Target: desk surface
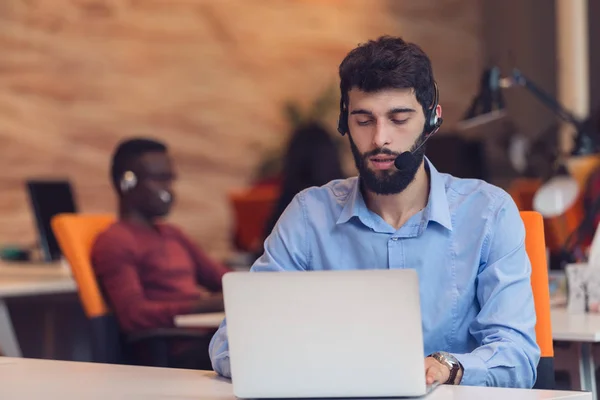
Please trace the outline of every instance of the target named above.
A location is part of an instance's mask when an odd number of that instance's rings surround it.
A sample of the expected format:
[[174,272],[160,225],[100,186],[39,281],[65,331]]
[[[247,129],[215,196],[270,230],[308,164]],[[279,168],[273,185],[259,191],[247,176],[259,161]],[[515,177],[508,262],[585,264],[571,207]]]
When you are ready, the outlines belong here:
[[[585,342],[600,342],[600,314],[570,314],[563,308],[553,308],[551,313],[553,336],[554,340]],[[225,313],[208,313],[202,314],[179,315],[175,319],[176,326],[181,327],[212,328],[217,328],[225,317]]]
[[198,314],[180,315],[175,317],[175,325],[178,327],[201,328],[218,328],[225,317],[225,313],[220,312],[218,313],[210,313]]
[[[565,308],[553,308],[551,313],[553,336],[554,340],[585,342],[600,342],[600,314],[569,314]],[[225,317],[225,313],[208,313],[202,314],[179,315],[175,319],[176,326],[181,327],[212,328],[217,328]]]
[[600,342],[600,314],[569,314],[565,308],[551,309],[552,331],[553,340],[580,342]]
[[[3,400],[30,399],[59,399],[63,400],[80,399],[171,399],[235,400],[230,382],[217,376],[213,372],[201,371],[155,368],[44,360],[5,358],[0,357],[0,391]],[[496,400],[509,398],[514,400],[568,399],[573,400],[591,400],[591,394],[580,392],[545,391],[473,387],[464,387],[440,386],[427,399],[436,400],[453,399],[477,400],[481,399]]]
[[0,262],[0,297],[6,297],[49,294],[74,292],[76,289],[76,285],[67,266],[59,263],[12,263]]

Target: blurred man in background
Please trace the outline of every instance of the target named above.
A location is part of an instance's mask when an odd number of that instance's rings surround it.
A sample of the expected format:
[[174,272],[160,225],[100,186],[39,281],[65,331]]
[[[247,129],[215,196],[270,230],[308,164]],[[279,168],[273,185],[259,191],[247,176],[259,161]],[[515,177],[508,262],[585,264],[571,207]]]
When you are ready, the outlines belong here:
[[[211,259],[176,227],[159,221],[168,215],[174,200],[172,185],[175,175],[172,161],[164,144],[150,139],[132,139],[122,142],[117,148],[112,159],[111,173],[112,181],[118,197],[119,220],[99,236],[94,245],[92,253],[92,262],[100,284],[123,332],[130,334],[151,329],[173,327],[175,315],[198,312],[222,311],[221,278],[229,270]],[[210,368],[207,353],[208,342],[196,341],[194,345],[175,345],[171,352],[179,367],[199,368]]]
[[[334,139],[324,126],[317,122],[310,122],[297,127],[294,131],[289,142],[284,158],[283,174],[281,185],[281,192],[270,219],[266,223],[263,241],[269,236],[278,219],[296,195],[303,190],[310,187],[324,185],[333,180],[345,178],[337,145]],[[262,247],[260,252],[259,257],[262,253]]]

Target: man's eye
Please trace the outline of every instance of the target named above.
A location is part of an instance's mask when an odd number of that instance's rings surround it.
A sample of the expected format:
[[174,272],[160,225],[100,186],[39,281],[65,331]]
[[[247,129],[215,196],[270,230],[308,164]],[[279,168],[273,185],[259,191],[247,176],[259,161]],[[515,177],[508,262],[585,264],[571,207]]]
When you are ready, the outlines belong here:
[[368,125],[373,121],[369,120],[363,121],[359,120],[357,120],[357,124],[360,126],[364,126]]
[[392,122],[397,125],[401,125],[405,124],[408,120],[408,119],[401,120],[393,119],[392,118]]

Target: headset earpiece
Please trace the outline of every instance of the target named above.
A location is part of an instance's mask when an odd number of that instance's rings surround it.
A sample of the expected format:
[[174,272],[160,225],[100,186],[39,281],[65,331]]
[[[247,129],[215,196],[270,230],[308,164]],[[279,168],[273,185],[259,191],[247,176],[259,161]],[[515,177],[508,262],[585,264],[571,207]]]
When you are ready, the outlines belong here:
[[342,97],[340,101],[340,112],[338,122],[338,126],[337,128],[339,133],[343,136],[349,131],[348,122],[348,113],[347,108],[346,108]]
[[426,117],[425,128],[424,130],[427,135],[432,134],[442,125],[443,119],[437,116],[437,112],[436,112],[439,101],[439,92],[438,87],[436,82],[434,80],[434,98],[431,106],[427,112]]
[[123,175],[123,176],[120,182],[120,188],[123,193],[127,192],[133,189],[137,184],[137,176],[131,171],[126,171]]

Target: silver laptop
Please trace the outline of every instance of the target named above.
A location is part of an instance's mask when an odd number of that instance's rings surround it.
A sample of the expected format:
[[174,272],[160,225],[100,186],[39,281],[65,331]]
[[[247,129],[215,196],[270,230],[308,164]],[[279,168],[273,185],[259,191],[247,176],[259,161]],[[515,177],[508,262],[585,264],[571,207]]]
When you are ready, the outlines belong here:
[[283,272],[234,272],[226,274],[223,279],[225,310],[227,319],[230,359],[234,394],[241,398],[321,398],[344,397],[404,397],[426,395],[431,388],[426,387],[418,278],[415,270],[361,270],[355,271]]

